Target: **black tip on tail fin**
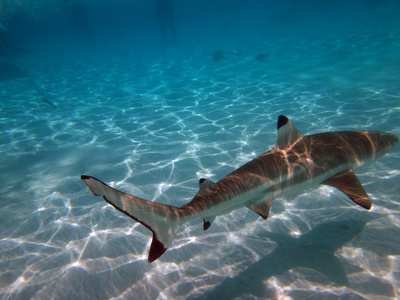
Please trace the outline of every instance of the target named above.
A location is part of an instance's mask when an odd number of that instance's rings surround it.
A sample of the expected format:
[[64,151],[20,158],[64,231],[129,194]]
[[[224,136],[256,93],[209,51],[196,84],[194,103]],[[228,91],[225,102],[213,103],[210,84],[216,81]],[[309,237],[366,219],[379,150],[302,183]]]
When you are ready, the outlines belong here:
[[156,260],[167,250],[161,242],[157,239],[155,234],[153,232],[153,238],[149,253],[148,260],[149,263],[151,263]]

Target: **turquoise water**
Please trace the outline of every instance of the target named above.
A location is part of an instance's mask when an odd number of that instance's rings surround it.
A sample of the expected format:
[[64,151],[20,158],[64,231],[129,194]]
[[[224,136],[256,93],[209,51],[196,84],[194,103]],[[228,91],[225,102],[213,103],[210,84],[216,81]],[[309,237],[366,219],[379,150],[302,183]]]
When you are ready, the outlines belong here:
[[[398,299],[400,292],[400,228],[399,145],[380,161],[355,171],[374,203],[371,212],[356,206],[344,194],[327,186],[274,200],[268,221],[245,208],[218,217],[205,233],[201,219],[185,224],[166,253],[152,264],[146,262],[152,234],[144,227],[117,211],[100,198],[94,197],[80,179],[81,173],[93,176],[120,190],[148,200],[179,206],[189,202],[198,190],[198,180],[203,177],[216,181],[258,155],[272,148],[275,143],[277,116],[284,113],[303,134],[342,130],[372,130],[389,132],[400,136],[400,24],[398,5],[391,1],[306,2],[303,6],[287,0],[280,4],[237,1],[225,2],[173,1],[176,39],[169,32],[164,38],[154,15],[154,3],[116,1],[112,7],[107,1],[95,3],[87,1],[85,21],[72,26],[66,12],[68,3],[61,3],[28,22],[23,18],[11,22],[2,42],[8,50],[0,50],[0,154],[0,267],[0,298],[5,299],[296,299]],[[21,34],[29,27],[29,34]]]

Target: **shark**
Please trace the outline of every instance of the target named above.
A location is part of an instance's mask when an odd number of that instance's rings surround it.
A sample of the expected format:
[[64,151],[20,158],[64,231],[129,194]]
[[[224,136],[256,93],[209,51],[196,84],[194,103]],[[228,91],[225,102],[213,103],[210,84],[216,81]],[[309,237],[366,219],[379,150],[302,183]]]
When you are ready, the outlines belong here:
[[278,135],[276,143],[273,149],[258,156],[216,182],[203,178],[199,179],[199,190],[190,202],[180,207],[158,203],[136,197],[113,188],[92,176],[82,175],[81,178],[95,196],[103,196],[104,200],[121,212],[143,225],[151,231],[153,235],[148,257],[148,263],[153,262],[163,255],[173,241],[181,226],[185,223],[198,218],[203,219],[203,229],[207,230],[218,215],[225,214],[246,206],[264,219],[268,218],[272,201],[278,198],[322,185],[331,186],[341,191],[362,208],[371,209],[371,200],[354,172],[355,168],[372,163],[388,153],[390,149],[398,143],[399,139],[395,134],[373,131],[347,131],[327,132],[308,135],[303,135],[286,116],[280,115],[277,122]]

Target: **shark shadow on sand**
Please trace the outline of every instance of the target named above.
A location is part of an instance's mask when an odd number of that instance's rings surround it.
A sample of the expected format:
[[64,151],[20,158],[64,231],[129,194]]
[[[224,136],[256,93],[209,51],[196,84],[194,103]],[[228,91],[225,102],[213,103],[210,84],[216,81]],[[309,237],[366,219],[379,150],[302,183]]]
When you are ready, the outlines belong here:
[[295,238],[283,234],[267,233],[266,236],[279,244],[274,251],[253,264],[244,271],[235,277],[226,279],[213,290],[205,293],[194,299],[224,299],[243,298],[250,295],[257,297],[274,297],[274,291],[268,291],[268,287],[263,282],[272,277],[300,267],[316,270],[325,276],[332,282],[340,286],[348,286],[349,283],[341,262],[335,255],[335,253],[359,234],[363,229],[368,221],[345,220],[326,223],[318,226],[307,233]]

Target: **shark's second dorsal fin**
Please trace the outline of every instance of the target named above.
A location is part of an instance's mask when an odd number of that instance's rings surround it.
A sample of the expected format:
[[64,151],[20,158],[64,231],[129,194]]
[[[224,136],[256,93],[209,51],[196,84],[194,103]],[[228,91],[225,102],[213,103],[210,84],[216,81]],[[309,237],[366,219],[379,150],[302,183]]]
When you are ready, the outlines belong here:
[[216,183],[213,182],[204,178],[201,178],[199,181],[199,190],[197,194],[197,195],[201,195],[207,193],[207,192],[215,187]]
[[[213,182],[204,178],[201,178],[199,181],[199,190],[197,194],[198,195],[203,195],[207,193],[214,188],[215,188],[216,184],[216,183]],[[209,216],[204,218],[203,219],[204,223],[203,225],[203,229],[206,230],[210,227],[215,218],[215,216]]]
[[292,123],[286,116],[280,115],[278,118],[277,126],[278,132],[278,137],[275,148],[276,147],[282,149],[286,148],[298,140],[303,136],[301,133]]
[[350,170],[340,173],[325,181],[321,184],[332,186],[340,190],[348,196],[352,200],[357,204],[364,208],[369,210],[372,205],[368,195],[359,181],[356,175]]

